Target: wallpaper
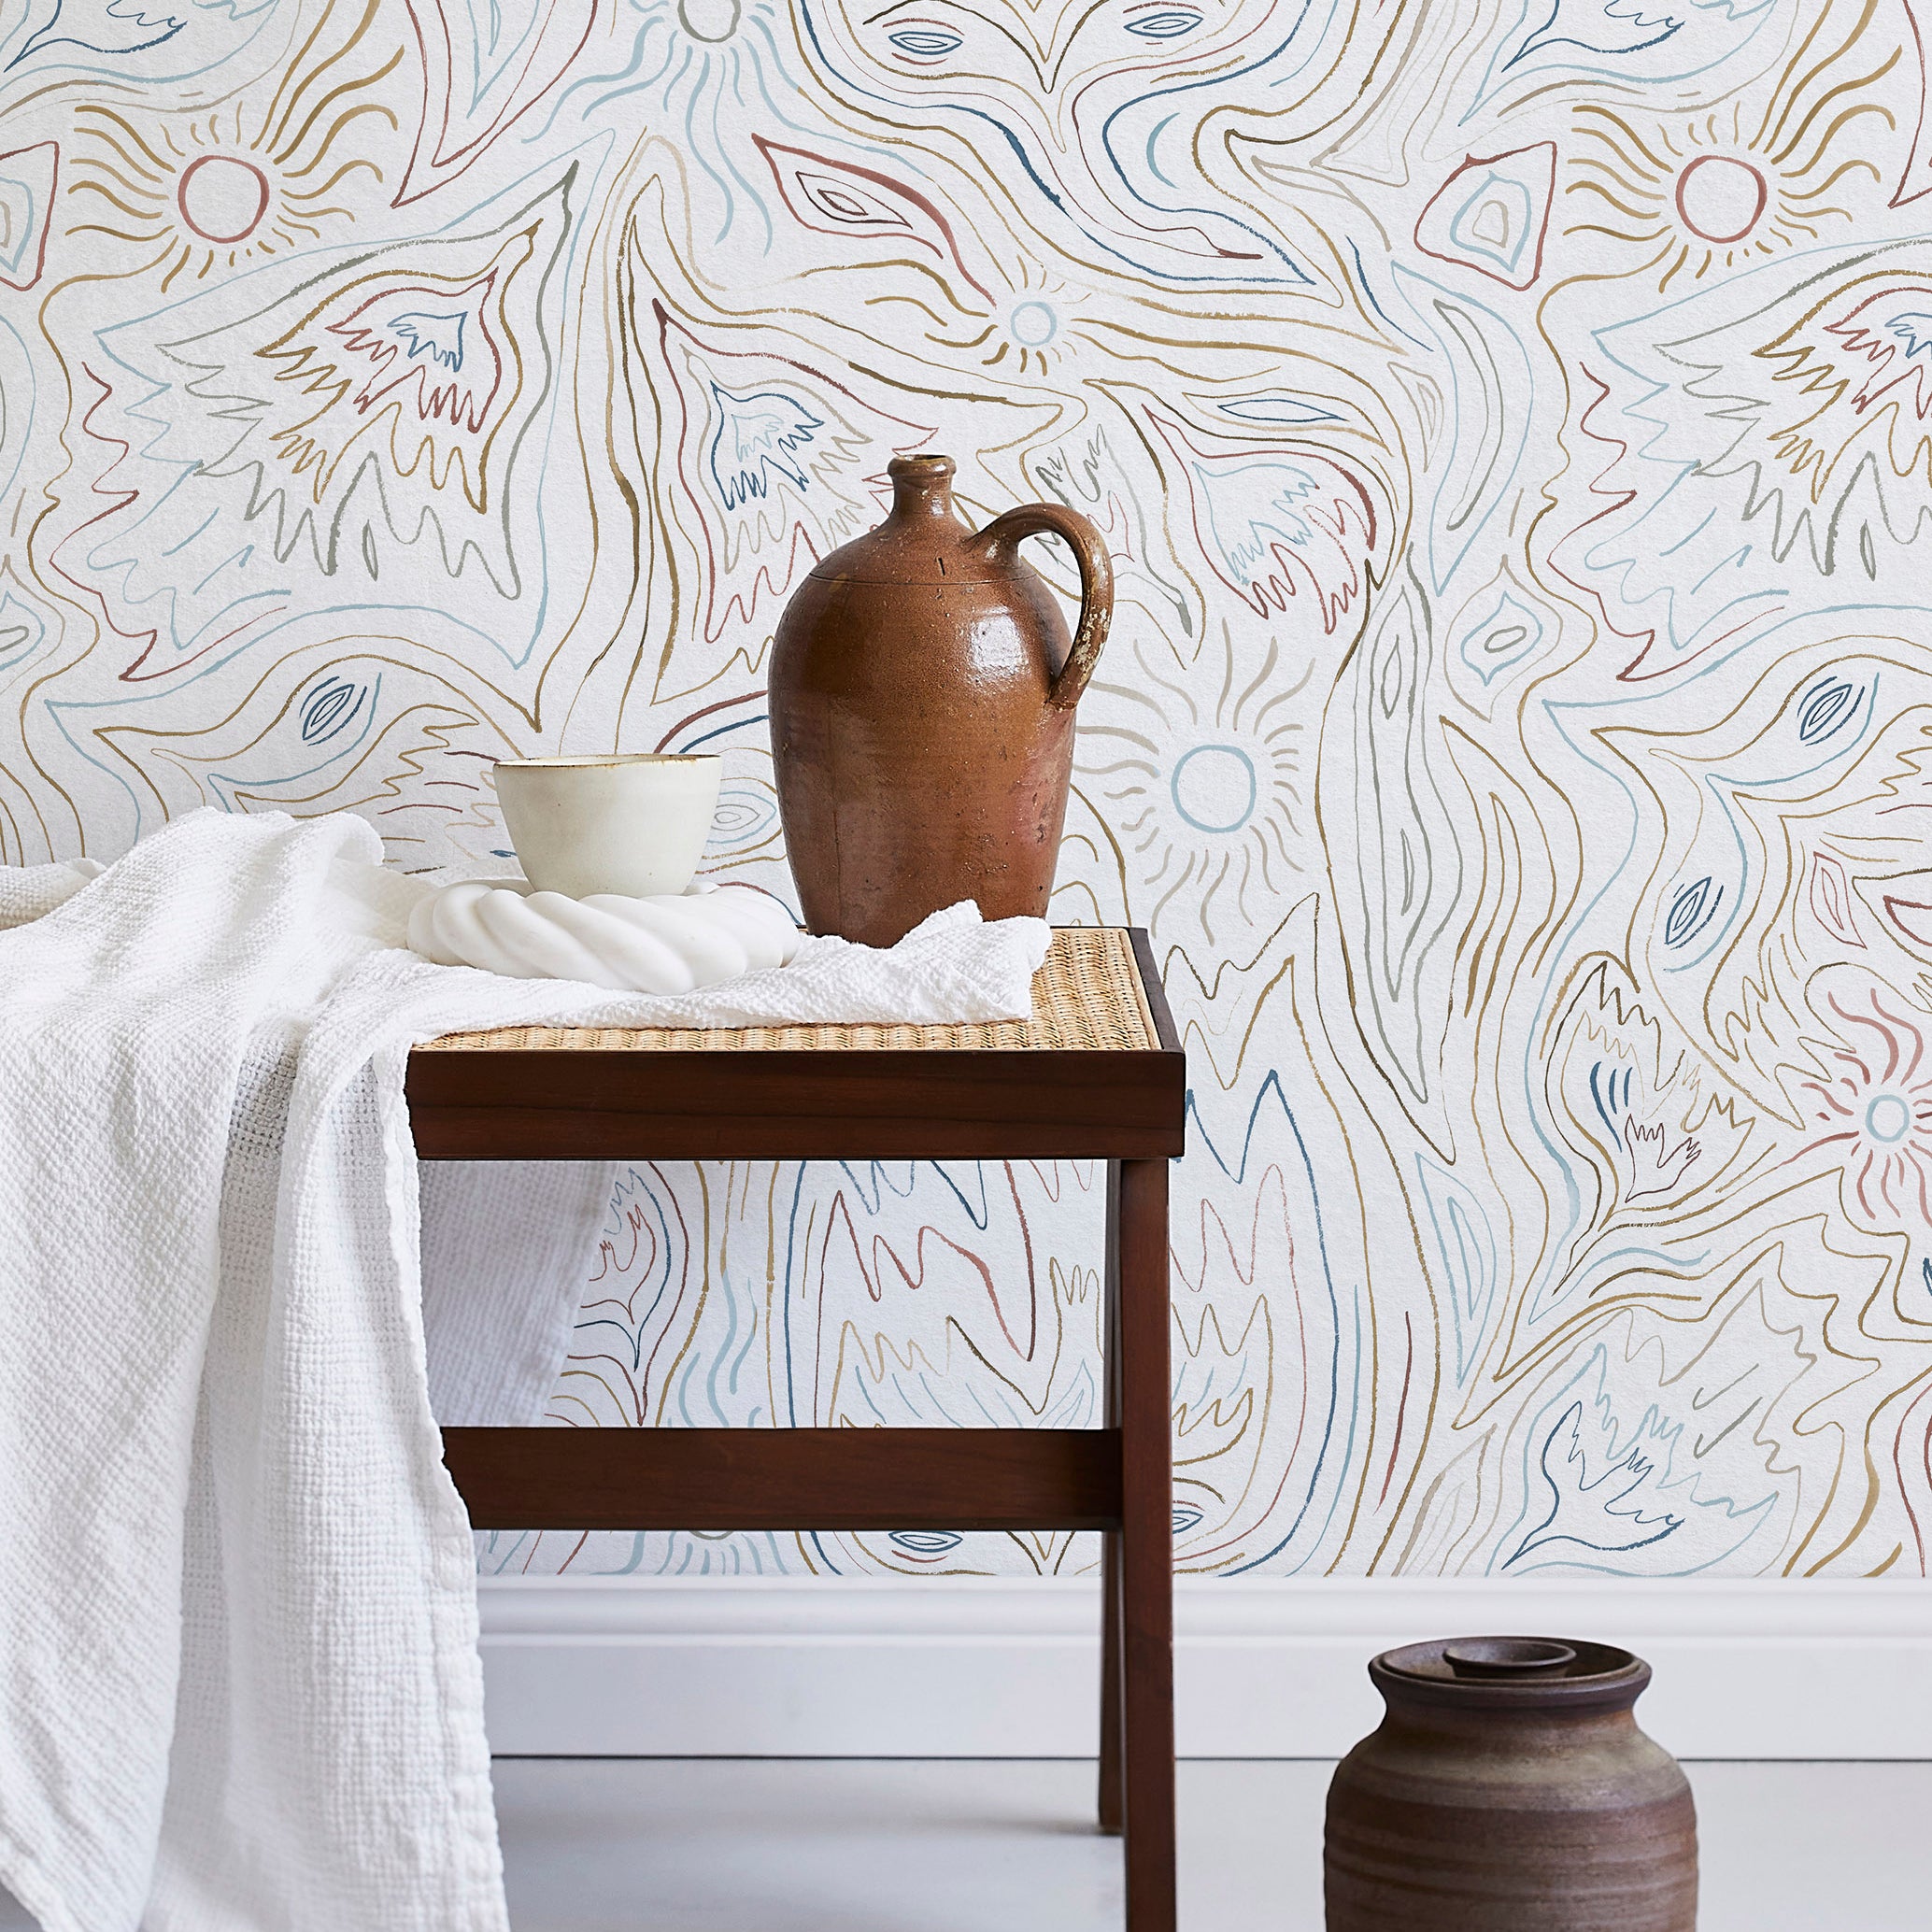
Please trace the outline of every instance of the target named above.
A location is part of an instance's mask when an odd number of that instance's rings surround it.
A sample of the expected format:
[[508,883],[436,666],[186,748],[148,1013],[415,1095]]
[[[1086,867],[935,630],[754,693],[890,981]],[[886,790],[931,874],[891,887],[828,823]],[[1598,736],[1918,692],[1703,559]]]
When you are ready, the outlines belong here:
[[[1118,560],[1119,611],[1082,727],[1054,916],[1148,926],[1191,1057],[1191,1129],[1172,1221],[1176,1564],[1190,1572],[1644,1575],[1923,1572],[1932,1490],[1932,657],[1923,544],[1932,485],[1932,188],[1923,0],[4,0],[0,31],[0,859],[116,852],[184,809],[364,813],[405,868],[502,863],[490,760],[547,750],[718,749],[730,762],[708,863],[786,893],[761,690],[775,617],[812,561],[878,519],[893,453],[949,450],[973,518],[1044,497],[1091,516]],[[553,1420],[574,1426],[1095,1422],[1099,1173],[1071,1164],[644,1167],[621,1175]],[[1051,1535],[746,1536],[490,1538],[488,1568],[647,1572],[1065,1571],[1092,1566],[1091,1541]],[[1037,562],[1072,593],[1071,559],[1036,543]]]

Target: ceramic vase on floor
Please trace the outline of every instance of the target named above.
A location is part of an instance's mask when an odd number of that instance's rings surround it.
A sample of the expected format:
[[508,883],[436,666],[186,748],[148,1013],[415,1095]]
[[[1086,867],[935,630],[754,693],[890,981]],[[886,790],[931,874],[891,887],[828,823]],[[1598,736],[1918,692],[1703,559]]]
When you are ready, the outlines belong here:
[[1387,1708],[1383,1724],[1338,1766],[1328,1795],[1324,1857],[1328,1932],[1696,1932],[1697,1821],[1688,1783],[1673,1758],[1637,1727],[1632,1708],[1652,1676],[1648,1666],[1625,1650],[1579,1641],[1483,1637],[1416,1644],[1375,1657],[1369,1671]]
[[[807,928],[879,946],[892,944],[935,909],[972,898],[987,918],[1044,914],[1053,881],[1071,778],[1075,708],[1105,639],[1112,608],[1111,561],[1087,519],[1061,505],[1035,504],[1009,511],[973,533],[951,504],[952,459],[925,454],[890,462],[894,499],[888,521],[819,562],[791,599],[774,634],[769,682],[775,778],[787,845]],[[1080,566],[1084,601],[1072,642],[1055,596],[1016,553],[1022,538],[1044,532],[1063,537]]]

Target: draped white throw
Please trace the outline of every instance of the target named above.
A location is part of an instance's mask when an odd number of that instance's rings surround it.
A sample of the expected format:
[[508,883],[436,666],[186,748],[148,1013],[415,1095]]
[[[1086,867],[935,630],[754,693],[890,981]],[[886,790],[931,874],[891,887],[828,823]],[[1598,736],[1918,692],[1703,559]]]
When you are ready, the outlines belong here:
[[[516,981],[426,962],[399,947],[419,885],[381,868],[377,836],[361,820],[201,813],[163,829],[96,879],[59,866],[0,876],[0,1882],[53,1932],[504,1932],[505,1919],[482,1719],[472,1548],[464,1512],[443,1470],[426,1376],[418,1179],[402,1083],[410,1044],[446,1030],[552,1019],[607,1025],[1001,1017],[1024,1013],[1047,929],[953,908],[887,954],[812,940],[792,966],[678,1000],[626,997],[561,981]],[[572,1310],[553,1288],[533,1312],[501,1276],[503,1324],[478,1318],[454,1277],[431,1297],[450,1308],[458,1363],[440,1386],[447,1420],[533,1420]],[[581,1223],[602,1199],[601,1176],[563,1172],[531,1252],[557,1274],[560,1203]]]

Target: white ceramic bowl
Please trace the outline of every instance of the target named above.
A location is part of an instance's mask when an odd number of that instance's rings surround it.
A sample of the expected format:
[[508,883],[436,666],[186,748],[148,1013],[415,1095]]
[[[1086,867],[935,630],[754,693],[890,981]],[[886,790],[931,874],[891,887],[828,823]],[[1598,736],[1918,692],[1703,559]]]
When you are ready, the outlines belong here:
[[716,811],[723,760],[717,755],[632,754],[594,757],[498,760],[493,771],[505,827],[525,875],[535,888],[577,899],[602,893],[638,897],[682,893],[696,873]]

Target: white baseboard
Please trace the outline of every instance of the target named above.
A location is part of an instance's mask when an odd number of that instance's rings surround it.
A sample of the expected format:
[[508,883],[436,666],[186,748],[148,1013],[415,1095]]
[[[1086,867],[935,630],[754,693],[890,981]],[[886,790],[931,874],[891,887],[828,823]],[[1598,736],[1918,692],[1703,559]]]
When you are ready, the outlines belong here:
[[[1090,1582],[731,1579],[486,1579],[480,1589],[491,1745],[502,1754],[1057,1756],[1091,1755],[1097,1721],[1098,1590]],[[1932,1758],[1932,1584],[1915,1582],[1675,1581],[1656,1583],[1192,1579],[1177,1589],[1177,1732],[1183,1756],[1334,1757],[1375,1724],[1380,1707],[1363,1671],[1375,1651],[1426,1637],[1488,1631],[1582,1636],[1627,1644],[1654,1664],[1656,1683],[1639,1709],[1645,1728],[1683,1757]]]

